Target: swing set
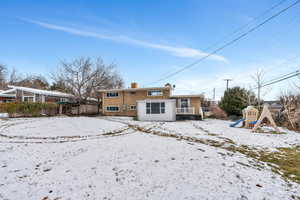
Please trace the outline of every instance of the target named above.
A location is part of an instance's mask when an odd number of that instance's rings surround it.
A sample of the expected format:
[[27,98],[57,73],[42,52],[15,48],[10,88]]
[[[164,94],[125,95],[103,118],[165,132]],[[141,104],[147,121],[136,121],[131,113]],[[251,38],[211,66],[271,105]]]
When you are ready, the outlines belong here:
[[249,106],[243,110],[243,118],[230,125],[230,127],[234,127],[240,123],[243,122],[243,126],[246,128],[252,128],[252,132],[256,132],[258,128],[262,126],[263,125],[262,122],[266,119],[270,122],[271,126],[275,129],[276,133],[280,133],[280,131],[275,122],[268,107],[268,104],[264,104],[262,112],[260,116],[259,115],[259,111],[255,108],[253,106]]

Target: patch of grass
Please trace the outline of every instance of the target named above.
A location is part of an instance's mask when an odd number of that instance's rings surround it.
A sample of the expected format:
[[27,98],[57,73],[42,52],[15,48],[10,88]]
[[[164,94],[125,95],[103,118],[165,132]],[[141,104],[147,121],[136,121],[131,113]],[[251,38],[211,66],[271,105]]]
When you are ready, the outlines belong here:
[[300,184],[300,146],[296,146],[298,147],[290,148],[278,148],[278,151],[275,152],[271,152],[267,153],[263,152],[260,154],[259,160],[265,162],[274,164],[272,166],[276,172],[277,171],[283,174],[282,175],[282,176]]
[[226,149],[233,152],[238,152],[265,163],[269,166],[270,166],[273,172],[279,174],[285,178],[297,183],[300,184],[300,146],[295,147],[291,148],[278,148],[277,151],[272,152],[253,149],[252,149],[245,145],[237,146],[232,145],[224,148]]
[[288,134],[285,132],[277,132],[273,130],[264,130],[260,128],[259,128],[254,132],[258,133],[271,134]]
[[207,135],[212,136],[218,136],[218,134],[211,133],[207,133]]

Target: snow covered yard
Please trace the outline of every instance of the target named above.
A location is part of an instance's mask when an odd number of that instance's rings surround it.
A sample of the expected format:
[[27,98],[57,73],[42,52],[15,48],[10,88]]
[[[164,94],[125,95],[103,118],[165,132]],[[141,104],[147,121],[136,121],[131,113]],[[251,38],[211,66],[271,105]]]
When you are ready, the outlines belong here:
[[162,126],[172,132],[177,132],[184,135],[196,136],[201,138],[206,137],[212,139],[217,139],[221,140],[226,138],[231,140],[238,145],[246,145],[257,148],[266,148],[270,150],[280,147],[294,147],[300,145],[300,134],[286,129],[280,128],[282,132],[287,134],[261,133],[255,133],[251,132],[251,129],[239,128],[233,128],[229,126],[232,122],[230,121],[211,119],[207,119],[203,121],[181,121],[166,123]]
[[[0,199],[37,199],[41,200],[88,199],[213,199],[297,199],[300,195],[300,184],[283,179],[278,173],[274,173],[266,163],[260,162],[240,152],[235,152],[213,145],[190,141],[189,137],[205,141],[228,142],[237,146],[248,145],[254,148],[273,150],[280,147],[295,147],[300,145],[298,133],[290,132],[284,135],[277,135],[261,134],[256,137],[246,129],[235,128],[227,128],[229,122],[216,120],[172,122],[168,123],[134,121],[130,118],[103,117],[99,118],[77,117],[57,117],[49,118],[10,119],[6,121],[0,121]],[[168,137],[167,133],[173,134],[177,137]],[[162,132],[166,137],[157,136]]]

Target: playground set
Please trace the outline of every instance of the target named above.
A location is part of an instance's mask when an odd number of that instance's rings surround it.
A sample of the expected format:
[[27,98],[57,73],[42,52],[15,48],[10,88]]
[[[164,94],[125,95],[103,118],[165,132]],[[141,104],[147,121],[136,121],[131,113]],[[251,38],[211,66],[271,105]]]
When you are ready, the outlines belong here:
[[248,106],[247,108],[243,109],[243,118],[237,121],[230,125],[230,127],[236,127],[238,124],[243,123],[243,127],[248,128],[252,128],[253,133],[254,132],[261,126],[263,121],[265,118],[267,119],[278,134],[280,131],[277,126],[272,117],[271,113],[268,108],[268,104],[265,104],[264,106],[261,114],[259,118],[259,111],[255,108],[252,106]]

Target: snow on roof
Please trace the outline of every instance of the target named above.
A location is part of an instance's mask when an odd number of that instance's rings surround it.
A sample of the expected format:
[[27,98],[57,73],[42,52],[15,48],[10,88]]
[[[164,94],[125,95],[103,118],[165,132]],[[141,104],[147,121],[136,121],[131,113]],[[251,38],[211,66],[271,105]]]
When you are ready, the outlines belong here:
[[14,86],[10,85],[7,87],[12,88],[12,89],[4,91],[4,92],[1,93],[3,94],[7,93],[17,90],[19,90],[32,93],[37,94],[49,96],[64,97],[74,97],[74,96],[70,94],[64,93],[57,91],[52,91],[37,89],[25,87],[18,86]]
[[17,97],[13,94],[4,94],[0,92],[0,97],[5,97],[14,98]]
[[121,88],[117,89],[106,89],[98,90],[98,92],[103,92],[118,91],[132,91],[147,90],[159,90],[168,89],[172,89],[169,87],[151,87],[147,88],[123,88],[119,89]]
[[187,97],[185,98],[194,97],[202,97],[205,95],[201,94],[192,94],[186,95],[182,94],[184,95],[173,95],[169,97],[174,98]]

